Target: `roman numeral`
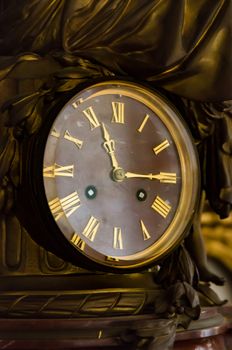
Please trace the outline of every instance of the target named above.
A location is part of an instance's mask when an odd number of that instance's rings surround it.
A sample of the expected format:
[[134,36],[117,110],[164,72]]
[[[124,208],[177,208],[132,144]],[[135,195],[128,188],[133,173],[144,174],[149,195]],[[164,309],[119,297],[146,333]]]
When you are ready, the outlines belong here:
[[89,121],[90,122],[90,126],[91,130],[95,129],[95,128],[100,126],[100,124],[98,120],[92,107],[88,107],[88,108],[83,111],[83,112]]
[[79,99],[73,103],[72,104],[72,105],[74,109],[78,108],[78,104],[79,106],[84,100],[85,99],[81,98]]
[[146,240],[150,239],[151,237],[147,229],[142,220],[140,220],[141,227],[143,235],[143,239]]
[[58,138],[60,137],[60,134],[54,127],[51,132],[51,136]]
[[105,261],[114,262],[118,262],[119,260],[119,259],[114,257],[108,256],[106,256],[105,259]]
[[140,126],[137,130],[137,131],[141,133],[142,132],[145,125],[149,118],[149,116],[147,113],[143,120]]
[[122,236],[121,228],[117,227],[114,227],[114,231],[113,248],[116,249],[123,249],[123,245]]
[[43,175],[44,177],[53,178],[57,176],[69,177],[73,177],[74,173],[74,165],[72,165],[62,166],[55,163],[54,165],[46,167],[43,170]]
[[158,213],[163,217],[166,218],[169,213],[171,209],[171,206],[165,201],[161,198],[158,196],[157,196],[151,207]]
[[156,155],[158,154],[165,149],[170,146],[169,142],[167,139],[161,143],[155,147],[154,146],[153,150]]
[[72,142],[73,142],[80,150],[83,144],[83,141],[79,140],[79,139],[74,137],[70,134],[68,130],[66,130],[64,134],[64,139],[65,139]]
[[94,240],[99,227],[100,223],[97,219],[92,216],[91,217],[88,222],[82,234],[91,241],[93,242]]
[[85,247],[85,243],[80,237],[77,233],[74,233],[72,237],[71,236],[71,241],[76,247],[82,251],[84,251]]
[[177,179],[176,173],[170,173],[160,172],[160,182],[163,183],[176,183]]
[[125,124],[124,123],[124,103],[118,102],[112,102],[113,113],[112,122],[119,123]]
[[74,192],[69,195],[61,199],[57,197],[48,203],[51,211],[55,219],[55,221],[58,221],[64,214],[68,217],[76,211],[80,206],[80,200],[78,195],[77,192]]

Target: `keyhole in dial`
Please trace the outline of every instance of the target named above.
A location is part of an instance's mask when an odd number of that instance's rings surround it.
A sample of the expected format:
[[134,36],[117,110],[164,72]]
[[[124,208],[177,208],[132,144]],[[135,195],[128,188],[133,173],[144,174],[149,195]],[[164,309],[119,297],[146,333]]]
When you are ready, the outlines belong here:
[[140,201],[145,201],[147,197],[147,194],[145,190],[143,189],[139,189],[136,194],[137,199]]

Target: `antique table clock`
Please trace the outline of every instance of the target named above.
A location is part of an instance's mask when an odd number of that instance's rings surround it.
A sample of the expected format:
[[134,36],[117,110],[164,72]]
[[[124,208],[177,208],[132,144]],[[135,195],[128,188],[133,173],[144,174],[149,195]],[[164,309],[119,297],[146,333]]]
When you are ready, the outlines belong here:
[[[0,348],[45,348],[54,349],[119,345],[135,349],[170,349],[179,325],[189,329],[176,337],[193,337],[190,321],[200,319],[200,326],[211,335],[224,330],[227,323],[218,309],[201,311],[201,307],[223,304],[210,287],[210,282],[221,284],[222,280],[209,271],[201,233],[200,220],[205,192],[210,204],[221,217],[227,217],[232,206],[231,149],[231,6],[230,1],[179,1],[177,6],[173,1],[96,1],[50,1],[26,0],[21,4],[2,0],[0,13],[1,29],[1,50],[0,193],[0,264],[1,282],[0,305]],[[162,90],[166,98],[153,88]]]
[[185,123],[171,103],[158,93],[145,86],[132,82],[120,80],[105,80],[79,89],[72,98],[68,97],[50,110],[44,124],[39,131],[26,146],[26,154],[22,177],[22,197],[28,207],[25,224],[35,240],[46,248],[60,257],[77,265],[90,269],[114,272],[134,272],[155,264],[175,248],[183,239],[187,229],[191,223],[198,199],[199,185],[199,173],[198,160],[192,137]]

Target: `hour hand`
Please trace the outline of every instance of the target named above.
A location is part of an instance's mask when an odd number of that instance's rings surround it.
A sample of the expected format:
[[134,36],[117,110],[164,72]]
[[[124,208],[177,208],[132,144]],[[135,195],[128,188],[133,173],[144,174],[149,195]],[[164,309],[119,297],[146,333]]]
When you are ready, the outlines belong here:
[[125,178],[143,178],[153,180],[158,180],[163,183],[176,183],[177,177],[176,178],[176,173],[171,173],[161,172],[158,174],[151,174],[153,173],[145,174],[141,174],[129,172],[126,172],[125,174]]
[[109,142],[111,139],[109,133],[106,128],[104,124],[105,123],[101,123],[103,132],[103,136],[106,142]]
[[115,154],[115,141],[112,139],[111,139],[109,134],[103,122],[102,124],[103,136],[105,141],[103,144],[103,146],[106,151],[109,155],[112,163],[112,165],[114,169],[118,169],[119,167],[119,165],[116,159]]

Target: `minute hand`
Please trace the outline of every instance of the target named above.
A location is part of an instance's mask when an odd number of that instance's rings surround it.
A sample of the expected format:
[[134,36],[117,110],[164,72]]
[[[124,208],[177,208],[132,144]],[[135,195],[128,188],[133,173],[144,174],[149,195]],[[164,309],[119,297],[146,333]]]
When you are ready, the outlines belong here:
[[128,172],[125,173],[125,178],[144,178],[152,180],[159,180],[160,182],[167,183],[176,183],[176,173],[169,173],[161,172],[158,174],[151,174],[153,173],[145,174],[140,174]]

